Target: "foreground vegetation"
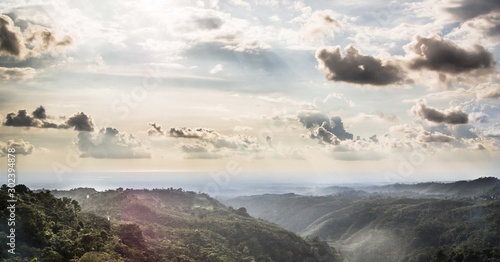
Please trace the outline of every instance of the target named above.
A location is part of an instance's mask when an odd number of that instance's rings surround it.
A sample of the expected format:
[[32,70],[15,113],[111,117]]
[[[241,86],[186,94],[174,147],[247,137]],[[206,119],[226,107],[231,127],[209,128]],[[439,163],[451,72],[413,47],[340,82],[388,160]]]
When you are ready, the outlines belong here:
[[[296,235],[264,220],[258,220],[249,216],[244,208],[235,209],[228,208],[206,195],[183,191],[179,189],[151,190],[112,190],[101,192],[86,188],[67,191],[46,191],[34,192],[22,185],[17,185],[16,190],[17,195],[16,214],[16,256],[9,254],[5,245],[0,247],[2,261],[93,261],[129,261],[133,262],[152,261],[329,261],[342,261],[340,254],[318,239],[307,241]],[[6,205],[8,197],[7,189],[4,185],[0,191],[1,216],[5,222],[9,214]],[[0,237],[4,244],[7,240],[8,226],[4,223],[0,227]]]

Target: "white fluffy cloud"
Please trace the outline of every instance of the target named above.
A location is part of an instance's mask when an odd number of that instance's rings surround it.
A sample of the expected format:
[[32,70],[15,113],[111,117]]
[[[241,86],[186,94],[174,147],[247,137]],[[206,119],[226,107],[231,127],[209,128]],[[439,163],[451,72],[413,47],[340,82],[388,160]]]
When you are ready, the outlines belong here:
[[22,139],[18,139],[20,140],[9,140],[5,143],[1,141],[0,142],[0,157],[8,154],[8,149],[10,148],[14,148],[15,150],[15,154],[19,154],[26,155],[32,154],[35,150],[35,147],[29,142]]
[[132,135],[120,132],[116,128],[108,128],[94,132],[82,131],[78,132],[78,139],[77,146],[81,154],[81,157],[104,158],[116,159],[119,158],[123,159],[130,158],[150,158],[151,154],[150,149],[139,140]]
[[164,131],[161,127],[153,123],[151,129],[147,132],[151,136],[165,136],[176,138],[182,141],[179,145],[180,150],[184,153],[186,158],[218,158],[236,155],[248,155],[258,153],[265,149],[265,146],[260,145],[255,137],[243,135],[223,135],[212,129],[204,128],[171,127],[168,131]]

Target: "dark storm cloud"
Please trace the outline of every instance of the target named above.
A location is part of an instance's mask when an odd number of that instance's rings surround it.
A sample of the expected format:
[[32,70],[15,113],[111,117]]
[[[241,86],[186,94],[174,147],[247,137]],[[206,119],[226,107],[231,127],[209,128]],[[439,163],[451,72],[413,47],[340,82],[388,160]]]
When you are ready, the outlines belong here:
[[325,115],[319,112],[315,111],[305,111],[298,114],[298,119],[306,128],[311,130],[310,137],[313,138],[317,138],[324,142],[330,143],[334,143],[336,138],[343,140],[353,140],[353,135],[345,130],[344,125],[340,117],[336,116],[329,118]]
[[39,106],[30,114],[27,113],[27,110],[18,110],[17,114],[15,113],[11,113],[7,114],[6,118],[3,125],[7,126],[22,127],[49,128],[67,129],[73,126],[76,131],[94,131],[94,126],[91,117],[82,112],[81,113],[77,113],[64,122],[60,121],[54,121],[52,117],[47,115],[44,106]]
[[40,106],[33,111],[32,114],[28,114],[26,110],[18,110],[18,113],[11,113],[7,114],[4,124],[5,126],[26,127],[49,128],[66,128],[65,124],[58,124],[47,118],[44,107]]
[[25,47],[23,43],[23,39],[20,31],[14,28],[14,24],[10,17],[4,15],[0,15],[0,55],[7,55],[15,57],[19,57],[22,56],[23,51]]
[[91,117],[82,112],[78,113],[77,113],[71,117],[67,120],[66,124],[71,127],[74,127],[74,130],[79,131],[87,131],[89,132],[94,131],[94,125]]
[[468,50],[460,47],[453,42],[449,40],[432,37],[427,38],[419,36],[417,36],[413,42],[409,45],[409,49],[418,56],[409,61],[409,68],[418,70],[425,69],[440,72],[454,74],[476,71],[479,73],[491,72],[495,65],[492,54],[486,50],[483,46],[477,45],[472,49]]
[[26,110],[19,110],[17,114],[13,113],[11,113],[7,114],[6,119],[4,123],[5,126],[21,126],[28,127],[35,126],[35,122],[33,118],[29,115],[28,115]]
[[433,122],[437,123],[458,124],[464,124],[468,123],[468,114],[462,111],[458,110],[449,110],[441,111],[432,107],[429,107],[421,100],[412,108],[412,112],[417,115],[423,119]]
[[347,50],[343,58],[339,47],[319,49],[316,53],[316,58],[320,64],[320,67],[325,71],[327,79],[335,81],[341,81],[364,85],[365,84],[381,86],[383,85],[398,84],[402,84],[408,82],[406,75],[402,67],[393,62],[384,62],[376,57],[361,55],[357,49],[351,46],[346,49]]
[[493,11],[500,11],[500,1],[494,0],[462,0],[458,2],[459,6],[453,7],[445,8],[446,11],[450,13],[456,18],[463,20],[468,20],[479,16],[485,14],[487,14]]
[[40,119],[46,119],[47,117],[45,110],[46,109],[42,106],[39,107],[35,109],[35,112],[34,110],[32,114],[35,118]]

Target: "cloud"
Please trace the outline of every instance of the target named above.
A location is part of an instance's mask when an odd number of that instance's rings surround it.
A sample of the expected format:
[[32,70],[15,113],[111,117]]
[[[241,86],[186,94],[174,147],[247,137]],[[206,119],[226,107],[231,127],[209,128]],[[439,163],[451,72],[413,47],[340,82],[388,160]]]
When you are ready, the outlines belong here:
[[216,74],[223,71],[224,69],[222,65],[220,64],[215,65],[210,71],[210,74]]
[[74,127],[74,130],[79,131],[94,131],[94,125],[91,117],[82,112],[79,112],[74,115],[67,120],[66,124],[70,127]]
[[324,114],[318,111],[303,111],[298,113],[298,120],[308,129],[312,128],[316,126],[320,126],[324,123],[322,122],[327,122],[329,121],[328,117]]
[[423,100],[419,100],[416,104],[411,110],[413,113],[423,119],[433,122],[437,123],[456,124],[464,124],[468,123],[468,114],[458,109],[449,109],[442,111],[432,107],[427,106]]
[[193,20],[196,26],[200,29],[207,30],[211,30],[218,29],[223,25],[225,21],[221,19],[222,18],[215,16],[211,16],[213,17],[193,17]]
[[74,41],[72,37],[65,35],[58,37],[59,34],[53,30],[45,28],[38,26],[31,26],[26,30],[25,34],[29,34],[29,37],[25,39],[26,43],[31,47],[32,55],[37,56],[49,52],[55,54],[59,52],[67,46],[70,46]]
[[[171,127],[168,131],[164,131],[161,127],[155,124],[149,124],[153,127],[147,132],[151,136],[165,136],[181,139],[185,142],[179,144],[180,150],[186,154],[186,158],[218,158],[230,156],[235,154],[244,155],[252,153],[257,153],[263,151],[265,148],[258,143],[257,138],[245,135],[224,135],[219,133],[212,129],[206,128]],[[195,141],[188,143],[185,141]]]
[[482,112],[473,112],[469,114],[469,115],[470,122],[477,123],[489,123],[489,117],[486,113]]
[[37,119],[46,119],[47,117],[45,109],[43,106],[41,106],[37,108],[36,107],[35,111],[32,112],[33,117]]
[[484,135],[491,138],[500,139],[500,123],[495,123],[487,128],[483,131]]
[[[218,34],[218,32],[229,27],[228,23],[231,19],[231,16],[229,14],[219,11],[211,9],[197,8],[193,8],[190,7],[186,8],[177,8],[175,13],[171,14],[180,22],[173,27],[174,33],[178,33],[179,35],[184,36],[195,37],[194,32],[196,32],[199,34],[203,34],[207,31],[213,34]],[[203,35],[204,37],[209,35]]]
[[72,127],[79,132],[77,145],[82,157],[105,158],[147,158],[152,157],[149,149],[133,136],[119,132],[117,129],[109,127],[96,132],[94,125],[90,116],[82,112],[78,112],[63,122],[59,123],[55,122],[47,115],[44,106],[39,106],[30,116],[26,110],[19,110],[17,114],[13,113],[8,114],[4,123],[5,126],[9,126],[45,128],[54,128],[67,129]]
[[169,131],[169,135],[173,137],[182,138],[192,138],[199,139],[217,136],[219,135],[214,131],[216,130],[205,128],[192,128],[194,129],[182,127],[181,128],[175,127],[171,127]]
[[5,15],[0,15],[0,55],[6,55],[18,58],[22,58],[24,56],[25,52],[24,40],[21,32],[19,28],[14,26],[14,23],[11,18]]
[[117,129],[109,127],[104,129],[102,129],[97,132],[82,131],[78,133],[77,147],[81,154],[81,157],[104,158],[118,159],[135,158],[150,158],[151,154],[150,149],[137,139],[133,135],[119,132]]
[[437,143],[449,143],[455,141],[455,139],[451,136],[446,135],[441,133],[434,132],[434,133],[427,131],[422,131],[416,137],[419,142],[428,143],[436,142]]
[[482,83],[477,86],[472,90],[475,91],[475,92],[478,99],[496,99],[500,98],[500,84],[496,83]]
[[35,125],[34,120],[31,116],[27,115],[27,111],[25,110],[19,110],[17,114],[17,116],[15,113],[11,113],[7,114],[6,119],[4,123],[5,126],[33,126]]
[[350,108],[355,106],[355,103],[344,95],[339,93],[335,93],[335,92],[328,95],[323,99],[319,98],[315,98],[313,101],[313,105],[318,109],[323,112],[337,112],[345,109]]
[[241,150],[252,150],[258,147],[257,143],[256,138],[249,136],[242,135],[228,136],[220,134],[213,129],[203,128],[184,128],[172,127],[169,132],[170,137],[182,138],[195,139],[201,140],[207,142],[211,144],[216,148],[225,148]]
[[264,40],[269,33],[263,27],[254,25],[250,21],[243,19],[234,17],[229,13],[211,9],[187,7],[188,8],[174,8],[175,11],[170,14],[176,22],[170,27],[172,36],[179,41],[184,41],[188,43],[191,48],[201,45],[213,43],[219,44],[219,48],[240,52],[257,52],[260,50],[272,48]]
[[51,28],[35,24],[31,20],[27,20],[17,16],[15,12],[8,15],[16,18],[15,19],[16,23],[23,25],[23,31],[14,22],[9,16],[5,15],[0,15],[0,56],[4,55],[7,56],[14,57],[19,60],[24,60],[30,57],[37,57],[47,53],[56,54],[73,43],[73,38],[70,36]]
[[451,14],[456,18],[462,20],[468,20],[492,12],[500,10],[500,1],[482,0],[462,0],[454,2],[459,6],[449,7],[444,9]]
[[305,127],[311,131],[309,135],[311,138],[318,139],[323,142],[328,143],[337,143],[337,139],[342,140],[353,140],[353,135],[345,130],[344,125],[340,117],[336,116],[329,118],[324,114],[320,112],[316,111],[303,111],[298,114],[298,119]]
[[15,154],[20,154],[27,155],[31,154],[35,151],[35,147],[29,142],[22,139],[20,139],[16,141],[14,140],[8,140],[7,143],[0,141],[0,157],[2,156],[6,156],[8,153],[8,149],[10,148],[14,148],[15,150]]
[[148,134],[149,136],[158,135],[163,135],[165,134],[164,131],[161,126],[160,126],[155,123],[150,123],[148,124],[152,127],[149,131],[148,129]]
[[388,61],[383,61],[375,57],[361,55],[357,49],[350,45],[346,50],[343,58],[340,51],[340,47],[326,48],[319,49],[316,53],[316,58],[319,64],[320,69],[324,71],[328,80],[337,81],[341,81],[364,85],[366,84],[380,86],[394,84],[401,84],[408,83],[409,81],[403,68],[394,62]]
[[311,13],[310,17],[305,21],[303,26],[299,32],[299,36],[304,42],[311,43],[317,42],[329,37],[333,37],[336,30],[341,27],[339,22],[333,18],[332,11],[328,10],[322,10]]
[[390,122],[400,122],[400,118],[396,115],[393,115],[385,114],[382,112],[376,112],[376,115],[382,119],[386,120]]
[[440,38],[436,36],[426,38],[417,35],[412,42],[404,48],[409,52],[415,55],[410,55],[410,59],[408,63],[409,67],[414,70],[420,70],[424,69],[448,74],[473,73],[480,75],[492,72],[495,64],[492,54],[486,50],[483,46],[477,45],[470,49],[466,49],[459,46],[450,40]]
[[15,67],[11,68],[7,67],[0,67],[0,80],[4,80],[25,79],[29,79],[33,78],[36,73],[36,69],[29,67]]
[[65,117],[63,117],[58,121],[54,120],[54,117],[47,115],[44,106],[39,106],[30,114],[27,113],[27,110],[18,110],[18,113],[11,113],[7,114],[6,119],[3,124],[4,126],[24,127],[47,128],[67,129],[72,127],[77,131],[94,131],[94,125],[91,117],[82,112],[78,112],[74,115],[70,117],[65,121],[61,120]]
[[27,112],[27,110],[18,110],[18,113],[11,113],[7,114],[6,118],[3,124],[4,126],[25,127],[48,128],[68,128],[64,123],[58,123],[48,118],[45,113],[45,109],[43,106],[39,106],[30,116]]

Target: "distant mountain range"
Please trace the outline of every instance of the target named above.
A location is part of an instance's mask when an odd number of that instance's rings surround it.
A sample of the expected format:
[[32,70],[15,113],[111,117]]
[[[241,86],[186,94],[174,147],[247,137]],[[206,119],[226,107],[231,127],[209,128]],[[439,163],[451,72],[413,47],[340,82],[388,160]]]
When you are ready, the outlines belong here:
[[305,237],[319,237],[338,249],[352,261],[500,261],[500,220],[499,179],[490,177],[473,180],[448,183],[425,183],[409,185],[399,184],[383,186],[369,186],[361,188],[339,187],[318,188],[315,194],[326,194],[322,196],[288,194],[270,194],[245,196],[222,200],[226,205],[246,207],[250,215],[273,222]]
[[406,196],[427,197],[425,196],[438,197],[445,197],[460,198],[490,196],[499,196],[500,188],[500,179],[493,177],[486,177],[468,181],[459,181],[446,183],[442,182],[431,182],[411,184],[393,184],[381,186],[352,186],[354,187],[339,186],[321,187],[314,190],[309,194],[314,195],[330,195],[351,193],[356,193],[360,194],[365,193],[373,193]]

